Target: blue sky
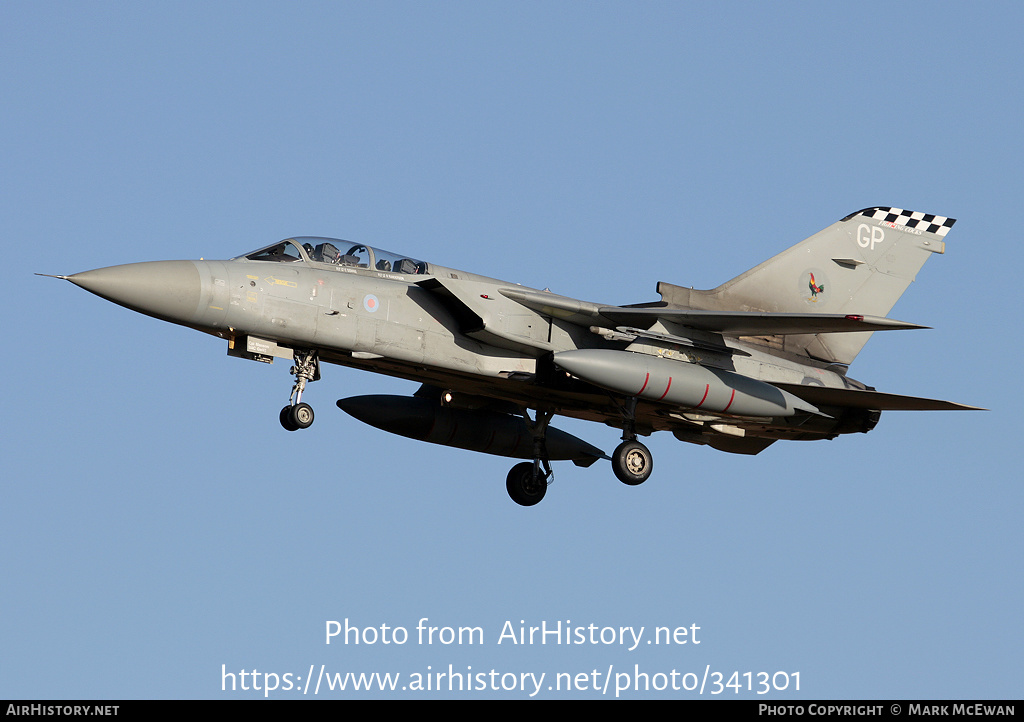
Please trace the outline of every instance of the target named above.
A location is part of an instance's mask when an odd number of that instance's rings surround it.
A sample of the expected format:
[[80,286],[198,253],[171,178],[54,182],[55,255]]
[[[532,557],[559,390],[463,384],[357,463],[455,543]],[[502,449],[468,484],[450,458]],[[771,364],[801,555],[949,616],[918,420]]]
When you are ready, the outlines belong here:
[[[0,514],[0,698],[247,698],[264,693],[222,690],[222,670],[288,674],[296,688],[314,671],[413,675],[439,671],[547,674],[538,697],[606,698],[614,691],[551,689],[558,673],[723,674],[800,673],[800,684],[767,698],[1019,698],[1022,633],[1019,338],[1022,63],[1016,3],[727,3],[58,3],[33,1],[0,4],[0,222],[8,251],[4,347],[3,497]],[[873,433],[814,443],[780,443],[751,459],[654,436],[655,475],[642,487],[626,488],[604,463],[584,470],[562,463],[542,505],[524,510],[508,500],[502,482],[512,461],[408,440],[366,427],[334,408],[335,399],[360,393],[413,393],[411,383],[332,366],[306,393],[318,420],[306,433],[287,434],[276,420],[291,388],[286,362],[267,366],[225,356],[224,342],[127,311],[39,273],[63,274],[134,261],[230,257],[291,235],[339,236],[585,300],[620,304],[656,300],[656,281],[711,288],[861,207],[887,205],[956,217],[945,255],[931,260],[891,315],[934,330],[875,335],[850,374],[884,391],[943,398],[991,408],[987,413],[886,413]],[[699,628],[700,645],[497,644],[503,625],[571,626]],[[346,619],[358,627],[403,627],[411,633],[406,645],[325,644],[325,624]],[[419,645],[414,630],[422,617],[437,627],[480,627],[484,644]],[[325,692],[321,697],[523,698],[522,689],[449,692]],[[619,435],[608,427],[561,420],[557,425],[610,452]],[[698,693],[629,689],[622,697],[697,697]]]

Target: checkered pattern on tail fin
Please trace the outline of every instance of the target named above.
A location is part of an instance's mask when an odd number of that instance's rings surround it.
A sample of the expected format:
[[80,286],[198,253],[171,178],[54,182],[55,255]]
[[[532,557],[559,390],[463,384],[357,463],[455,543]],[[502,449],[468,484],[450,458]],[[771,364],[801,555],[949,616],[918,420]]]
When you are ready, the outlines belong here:
[[930,233],[943,237],[954,224],[956,219],[902,209],[886,207],[875,207],[861,210],[842,220],[846,220],[856,215],[862,215],[873,219]]

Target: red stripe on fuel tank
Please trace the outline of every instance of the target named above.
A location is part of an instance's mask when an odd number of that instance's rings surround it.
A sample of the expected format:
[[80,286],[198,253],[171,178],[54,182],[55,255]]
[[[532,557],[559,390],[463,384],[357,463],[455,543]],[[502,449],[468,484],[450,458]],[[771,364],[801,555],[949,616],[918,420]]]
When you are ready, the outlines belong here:
[[710,388],[709,383],[706,387],[705,392],[700,402],[693,408],[700,408],[706,400],[708,396]]
[[665,397],[669,391],[672,381],[672,377],[670,376],[668,380],[668,383],[665,392],[659,397],[659,401],[665,398]]
[[645,377],[645,381],[642,387],[637,393],[636,395],[639,396],[645,390],[647,385],[649,381],[650,375],[648,372]]
[[736,390],[734,389],[733,388],[729,403],[725,407],[722,412],[725,413],[729,408],[733,402],[735,397]]

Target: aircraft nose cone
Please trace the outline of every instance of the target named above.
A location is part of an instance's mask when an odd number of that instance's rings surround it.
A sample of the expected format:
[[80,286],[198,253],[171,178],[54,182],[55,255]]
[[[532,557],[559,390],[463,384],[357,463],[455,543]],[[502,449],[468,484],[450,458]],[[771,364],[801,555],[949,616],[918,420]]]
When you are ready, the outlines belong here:
[[158,261],[120,265],[97,269],[68,276],[67,280],[82,288],[103,298],[141,313],[178,323],[191,323],[198,315],[202,284],[197,267],[192,261]]

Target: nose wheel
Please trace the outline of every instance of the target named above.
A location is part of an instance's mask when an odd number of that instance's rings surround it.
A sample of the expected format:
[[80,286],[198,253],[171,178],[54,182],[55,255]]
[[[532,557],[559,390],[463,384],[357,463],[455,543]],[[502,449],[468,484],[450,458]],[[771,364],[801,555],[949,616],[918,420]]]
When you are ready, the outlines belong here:
[[314,420],[314,412],[310,405],[301,401],[301,397],[307,383],[320,379],[319,363],[316,351],[306,351],[294,350],[294,363],[289,372],[296,377],[290,397],[290,403],[281,410],[279,417],[282,427],[289,431],[295,431],[310,427]]
[[285,406],[280,413],[280,423],[287,431],[294,431],[307,428],[312,425],[314,418],[314,413],[312,407],[308,404],[303,402],[293,405]]

